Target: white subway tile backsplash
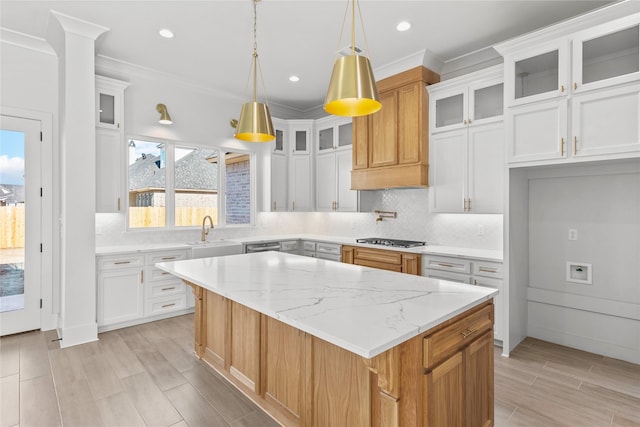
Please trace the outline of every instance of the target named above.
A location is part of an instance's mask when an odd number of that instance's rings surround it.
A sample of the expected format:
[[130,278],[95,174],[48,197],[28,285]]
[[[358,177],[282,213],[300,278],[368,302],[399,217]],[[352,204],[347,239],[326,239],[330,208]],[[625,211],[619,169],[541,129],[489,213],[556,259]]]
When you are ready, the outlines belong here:
[[[252,227],[239,227],[217,228],[208,237],[230,239],[251,235],[304,234],[336,235],[350,237],[379,237],[425,241],[429,244],[480,249],[501,250],[503,245],[503,216],[483,214],[435,214],[429,212],[428,189],[395,189],[374,191],[367,194],[372,210],[397,211],[397,218],[376,222],[377,214],[369,213],[309,212],[259,212],[256,217],[256,225]],[[200,228],[184,230],[136,230],[127,232],[125,226],[125,214],[96,214],[96,223],[99,233],[96,237],[97,246],[141,243],[183,242],[200,240]],[[478,235],[478,225],[484,225],[484,235]]]

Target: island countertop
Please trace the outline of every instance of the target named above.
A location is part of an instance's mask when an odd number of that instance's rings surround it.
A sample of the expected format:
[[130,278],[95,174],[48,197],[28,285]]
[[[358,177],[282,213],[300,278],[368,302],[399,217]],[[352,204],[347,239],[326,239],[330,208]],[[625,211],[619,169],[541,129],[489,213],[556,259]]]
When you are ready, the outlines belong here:
[[499,292],[494,289],[462,284],[307,257],[276,252],[257,253],[159,263],[157,267],[187,281],[363,357],[369,359],[454,317],[495,296]]

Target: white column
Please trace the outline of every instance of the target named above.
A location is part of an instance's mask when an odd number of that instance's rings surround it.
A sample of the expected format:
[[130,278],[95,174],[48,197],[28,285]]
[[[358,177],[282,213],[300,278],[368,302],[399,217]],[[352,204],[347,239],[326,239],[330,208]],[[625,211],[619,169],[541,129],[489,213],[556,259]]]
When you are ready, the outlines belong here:
[[47,38],[55,50],[59,58],[60,165],[61,245],[60,249],[61,271],[59,334],[62,348],[86,342],[97,340],[96,305],[95,232],[95,85],[95,41],[107,28],[51,11]]

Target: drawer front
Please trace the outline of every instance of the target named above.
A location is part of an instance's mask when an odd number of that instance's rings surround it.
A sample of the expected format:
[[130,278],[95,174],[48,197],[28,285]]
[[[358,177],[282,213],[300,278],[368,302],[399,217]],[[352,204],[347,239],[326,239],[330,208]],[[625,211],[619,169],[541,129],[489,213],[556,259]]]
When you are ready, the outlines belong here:
[[448,271],[466,274],[471,274],[471,261],[467,259],[452,258],[446,257],[424,256],[424,269],[433,269],[445,271]]
[[499,263],[484,261],[473,261],[473,274],[477,276],[491,277],[496,278],[503,278],[503,264]]
[[375,268],[392,271],[398,272],[402,272],[402,266],[397,264],[393,264],[374,261],[363,259],[355,258],[354,264],[357,265]]
[[316,242],[304,241],[303,244],[303,250],[306,251],[311,251],[315,252],[316,250]]
[[184,309],[186,308],[186,294],[182,293],[181,295],[177,295],[159,298],[147,299],[145,300],[144,315],[145,317],[158,315]]
[[489,305],[480,310],[473,313],[430,335],[423,340],[423,364],[425,368],[429,369],[436,365],[441,361],[463,348],[486,331],[493,329],[493,305]]
[[298,249],[298,244],[300,243],[296,240],[297,241],[285,241],[280,243],[280,250],[283,251],[294,251]]
[[366,265],[359,262],[360,261],[368,261],[391,264],[396,264],[399,266],[401,265],[402,253],[394,251],[379,250],[366,248],[362,248],[356,247],[354,250],[354,257],[356,260],[355,264],[362,265]]
[[172,251],[152,253],[146,255],[146,265],[154,265],[155,263],[176,261],[181,260],[187,259],[187,250],[175,250],[177,251]]
[[503,281],[499,279],[488,278],[479,276],[475,276],[472,283],[474,285],[493,288],[500,290],[502,289],[502,285]]
[[150,283],[162,281],[175,280],[175,276],[174,276],[169,273],[159,269],[154,266],[147,266],[145,270],[145,276],[146,282],[150,282]]
[[341,256],[339,255],[330,254],[318,252],[317,251],[316,258],[321,259],[335,261],[340,262],[341,260]]
[[109,270],[126,268],[141,267],[144,265],[144,255],[128,254],[123,255],[105,256],[99,256],[97,259],[97,270]]
[[306,249],[303,253],[304,256],[309,257],[316,257],[316,252],[314,251],[306,251]]
[[459,283],[468,284],[472,284],[472,279],[470,275],[468,275],[452,272],[439,270],[425,269],[423,271],[423,276],[436,279],[443,280],[451,281]]
[[341,255],[341,245],[330,244],[324,243],[317,243],[316,246],[316,252],[326,254],[337,255]]
[[145,287],[145,298],[153,298],[165,296],[177,295],[185,293],[185,284],[181,281],[175,281],[171,282],[152,284],[147,284]]

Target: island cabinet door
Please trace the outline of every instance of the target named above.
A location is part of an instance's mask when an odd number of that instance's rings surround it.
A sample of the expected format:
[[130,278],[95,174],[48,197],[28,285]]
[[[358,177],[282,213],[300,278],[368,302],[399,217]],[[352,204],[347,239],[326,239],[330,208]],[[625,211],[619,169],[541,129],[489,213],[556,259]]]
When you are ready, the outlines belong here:
[[227,357],[228,323],[228,305],[229,301],[225,298],[214,293],[198,288],[202,295],[202,300],[196,303],[201,305],[202,314],[198,316],[198,307],[196,307],[196,322],[201,321],[200,347],[202,352],[201,357],[206,361],[222,369],[227,369],[228,355]]
[[494,368],[494,352],[493,335],[492,331],[487,331],[486,333],[468,346],[464,352],[464,369],[465,373],[464,398],[464,407],[466,411],[466,427],[488,427],[493,426],[494,414]]
[[261,394],[259,377],[260,373],[260,314],[257,312],[239,304],[231,302],[231,327],[230,364],[229,373],[256,394]]
[[425,401],[424,402],[424,423],[425,427],[436,427],[440,426],[455,427],[464,427],[464,409],[463,405],[464,393],[464,375],[463,352],[458,352],[426,374],[423,380]]
[[261,373],[263,378],[264,389],[264,397],[268,402],[277,406],[287,418],[293,418],[294,424],[299,424],[305,405],[305,398],[310,392],[305,389],[305,342],[306,334],[299,330],[264,315],[263,341],[263,352],[264,362]]

